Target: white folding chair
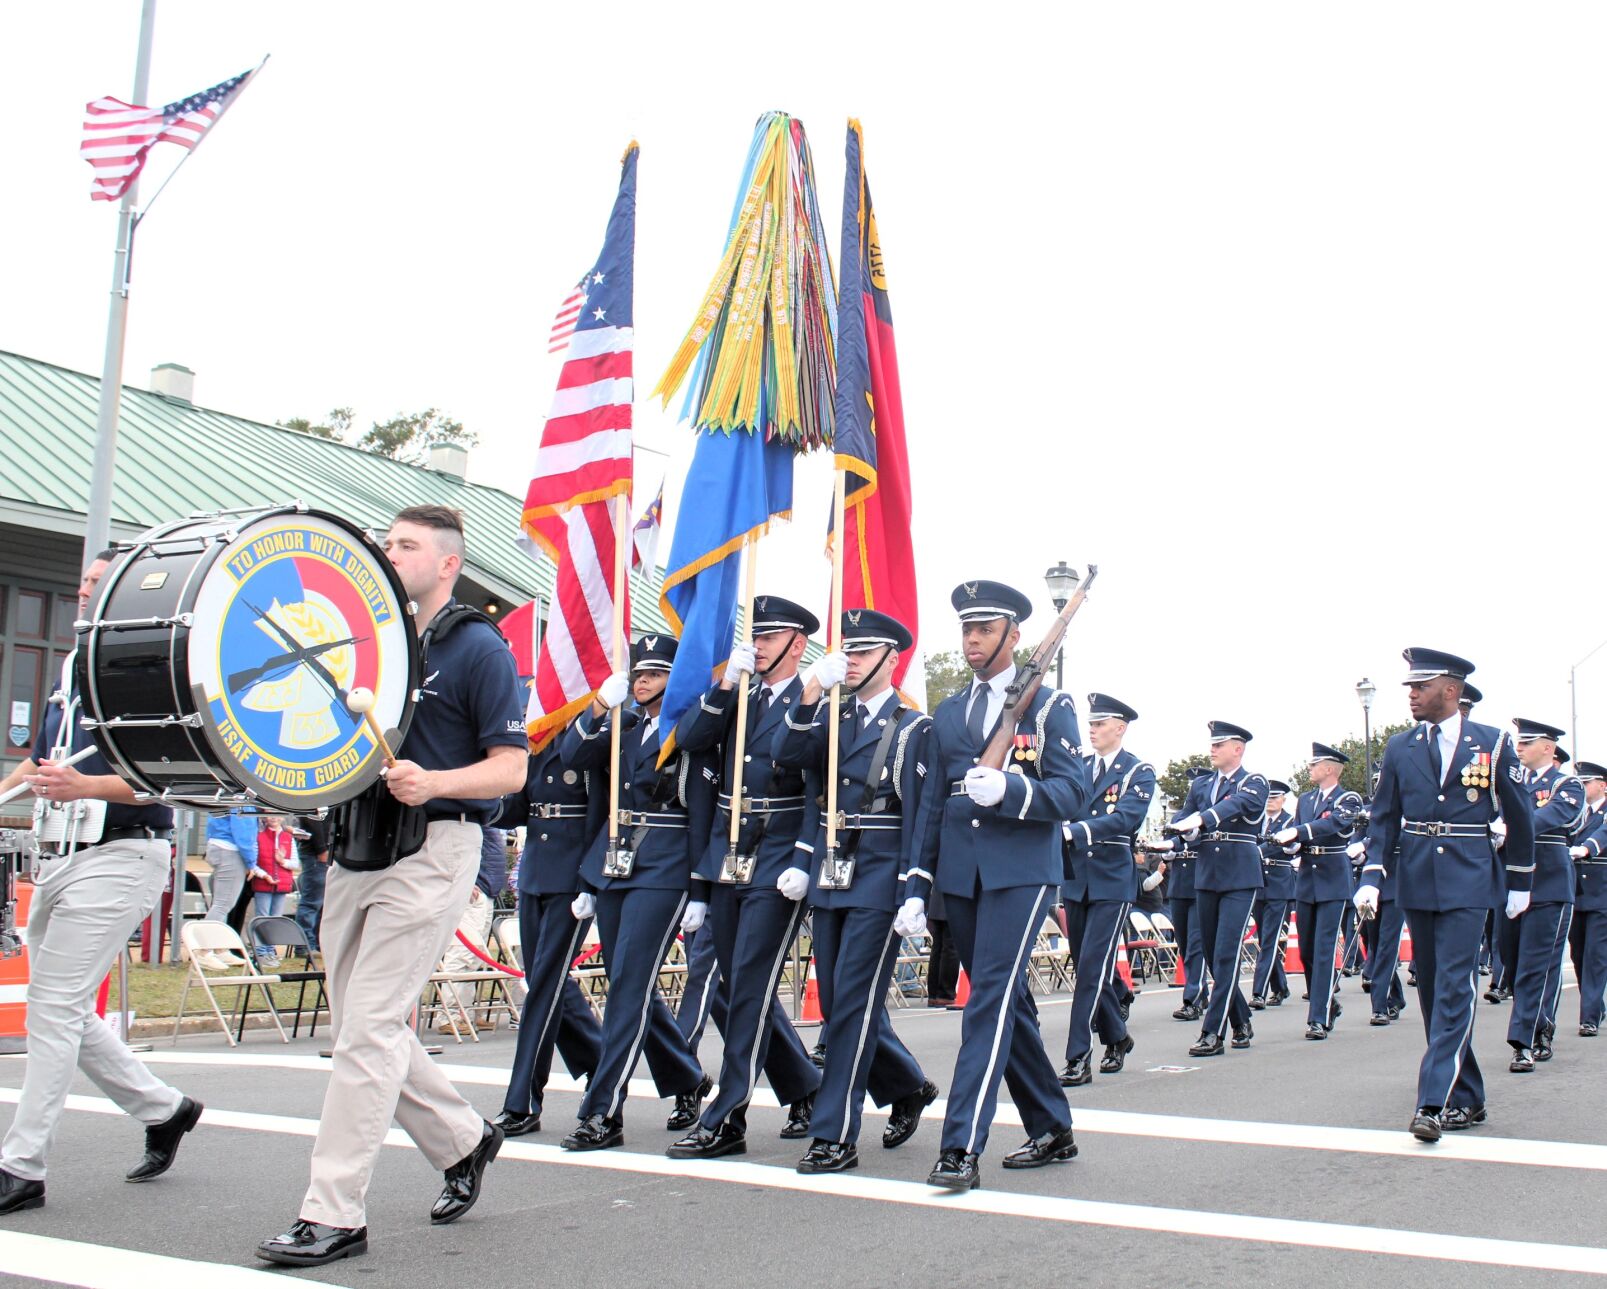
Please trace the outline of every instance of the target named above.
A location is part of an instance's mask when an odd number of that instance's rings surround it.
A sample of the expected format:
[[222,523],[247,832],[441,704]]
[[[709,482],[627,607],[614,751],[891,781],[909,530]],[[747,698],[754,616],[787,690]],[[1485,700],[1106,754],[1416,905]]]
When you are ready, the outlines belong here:
[[[214,1015],[231,1047],[236,1045],[236,1040],[213,991],[215,987],[245,991],[239,995],[242,1023],[252,987],[260,989],[273,1023],[283,1042],[289,1043],[268,986],[281,982],[278,975],[260,973],[254,966],[254,957],[235,930],[223,922],[200,920],[185,923],[181,929],[182,943],[189,959],[189,967],[181,994],[173,1032],[173,1041],[176,1046],[191,986],[199,985],[206,996]],[[220,971],[205,969],[197,959],[198,954],[215,954],[220,952],[238,955],[245,963],[241,974],[236,975],[232,966]]]

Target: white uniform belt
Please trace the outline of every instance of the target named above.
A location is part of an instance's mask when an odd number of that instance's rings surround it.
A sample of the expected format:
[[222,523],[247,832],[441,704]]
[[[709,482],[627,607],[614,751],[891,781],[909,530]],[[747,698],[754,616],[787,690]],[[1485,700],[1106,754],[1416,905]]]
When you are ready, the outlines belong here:
[[1488,838],[1490,834],[1487,824],[1469,824],[1429,821],[1403,820],[1401,827],[1403,832],[1418,836],[1441,837]]

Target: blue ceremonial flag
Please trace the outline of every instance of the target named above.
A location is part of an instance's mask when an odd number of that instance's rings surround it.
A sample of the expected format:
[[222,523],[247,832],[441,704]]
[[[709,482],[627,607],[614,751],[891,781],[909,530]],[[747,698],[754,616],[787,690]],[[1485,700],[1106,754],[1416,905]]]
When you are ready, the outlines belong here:
[[679,644],[666,687],[659,723],[663,758],[673,754],[673,730],[681,715],[697,703],[728,656],[735,632],[742,547],[747,538],[762,535],[772,519],[790,519],[795,451],[788,442],[759,433],[700,431],[676,518],[671,552],[661,592],[661,608]]

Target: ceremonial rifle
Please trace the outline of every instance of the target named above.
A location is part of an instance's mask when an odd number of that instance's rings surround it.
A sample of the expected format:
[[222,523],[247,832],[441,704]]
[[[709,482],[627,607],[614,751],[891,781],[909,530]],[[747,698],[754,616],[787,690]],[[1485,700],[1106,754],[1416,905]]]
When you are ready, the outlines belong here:
[[1010,757],[1015,734],[1015,713],[1028,705],[1039,689],[1048,666],[1062,643],[1071,620],[1080,608],[1097,576],[1098,565],[1089,564],[1085,579],[1061,611],[1027,662],[1021,666],[1005,694],[1000,722],[979,759],[979,764],[994,769],[1004,769]]

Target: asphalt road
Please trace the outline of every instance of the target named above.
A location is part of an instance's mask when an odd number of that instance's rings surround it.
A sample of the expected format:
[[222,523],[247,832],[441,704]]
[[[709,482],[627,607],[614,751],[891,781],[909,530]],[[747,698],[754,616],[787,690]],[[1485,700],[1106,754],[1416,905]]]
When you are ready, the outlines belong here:
[[[628,1105],[625,1149],[575,1157],[556,1149],[579,1100],[567,1077],[548,1096],[545,1131],[507,1144],[473,1213],[452,1227],[427,1225],[440,1177],[397,1133],[381,1157],[369,1195],[370,1254],[293,1276],[327,1283],[487,1289],[504,1285],[1038,1285],[1074,1279],[1170,1287],[1246,1283],[1532,1286],[1607,1276],[1607,1041],[1574,1038],[1577,995],[1569,979],[1556,1058],[1531,1076],[1506,1072],[1505,1008],[1481,1005],[1475,1043],[1489,1083],[1491,1123],[1425,1148],[1406,1135],[1423,1032],[1414,1010],[1389,1029],[1369,1028],[1356,982],[1346,982],[1347,1012],[1329,1042],[1307,1042],[1299,1000],[1257,1015],[1253,1048],[1197,1063],[1186,1055],[1197,1026],[1171,1020],[1176,990],[1146,989],[1132,1013],[1137,1048],[1124,1071],[1071,1094],[1080,1157],[1039,1171],[1003,1172],[997,1160],[1024,1137],[1006,1101],[983,1161],[983,1188],[964,1196],[932,1191],[923,1180],[935,1157],[941,1100],[911,1142],[895,1152],[880,1149],[881,1116],[867,1114],[862,1168],[843,1177],[801,1178],[792,1169],[802,1147],[775,1137],[785,1117],[765,1090],[754,1103],[746,1158],[692,1164],[665,1159],[667,1106],[643,1089]],[[136,1188],[120,1179],[139,1154],[141,1132],[81,1079],[52,1152],[47,1206],[0,1220],[0,1268],[14,1284],[217,1286],[262,1282],[252,1247],[295,1219],[325,1081],[316,1040],[283,1045],[258,1030],[237,1050],[205,1037],[153,1052],[163,1075],[209,1108],[168,1176]],[[495,1114],[514,1039],[505,1033],[442,1053],[463,1092],[488,1116]],[[960,1029],[954,1012],[897,1011],[897,1029],[935,1081],[946,1088]],[[1066,1036],[1067,998],[1042,999],[1045,1036],[1057,1059]],[[8,1122],[23,1058],[0,1058],[0,1121]],[[718,1036],[711,1031],[701,1053],[710,1073],[718,1070]]]

